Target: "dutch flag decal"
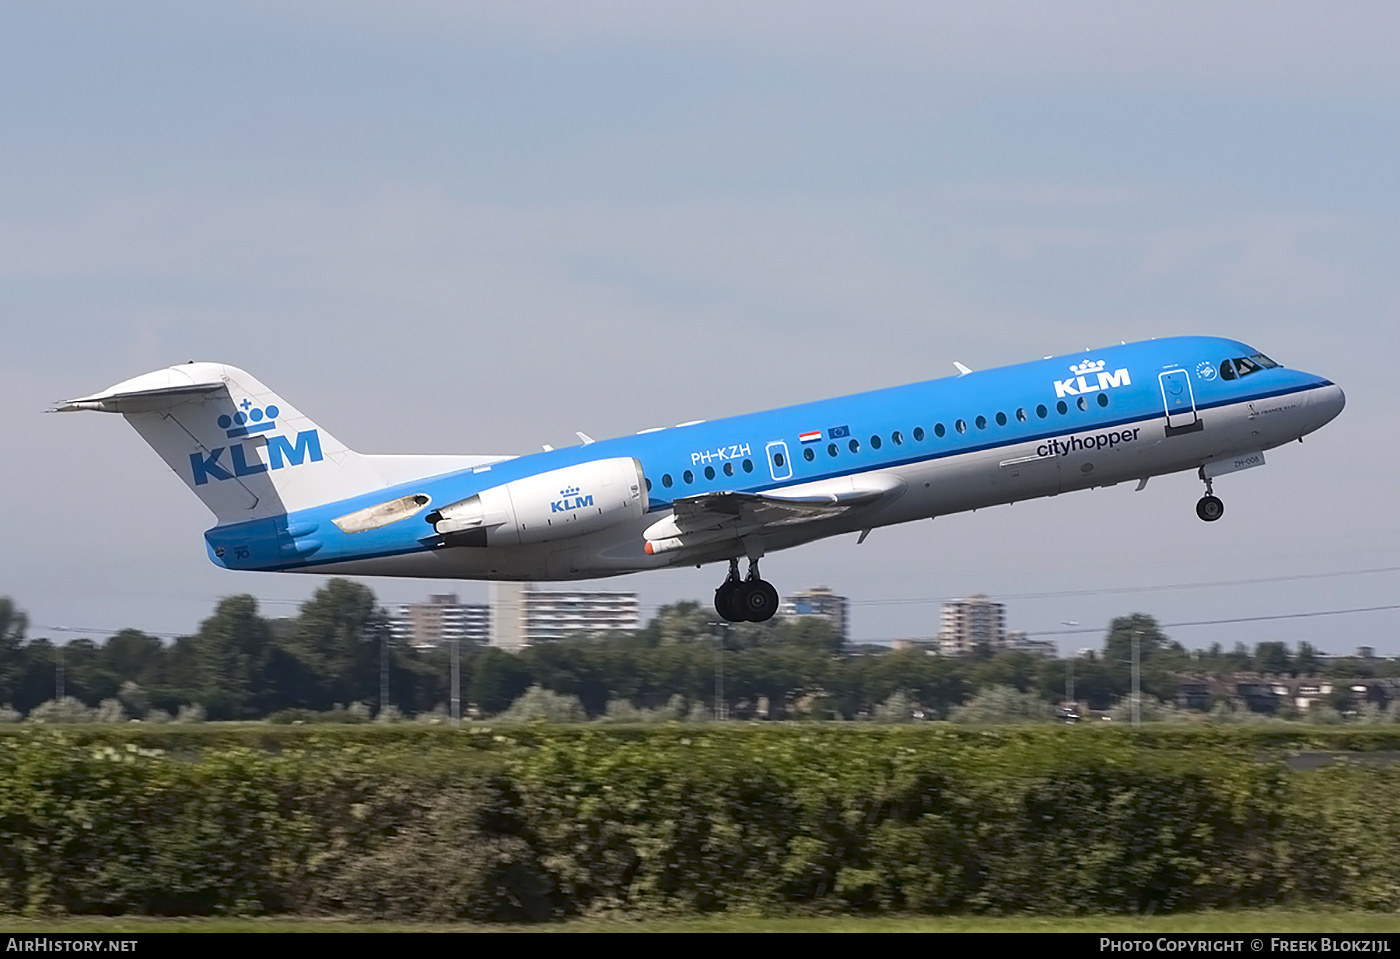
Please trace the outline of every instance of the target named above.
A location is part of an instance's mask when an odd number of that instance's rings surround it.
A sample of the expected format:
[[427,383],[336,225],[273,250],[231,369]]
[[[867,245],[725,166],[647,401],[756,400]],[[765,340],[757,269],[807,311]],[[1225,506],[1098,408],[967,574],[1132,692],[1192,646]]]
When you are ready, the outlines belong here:
[[812,431],[800,434],[799,438],[802,444],[817,442],[820,441],[822,435],[820,431]]

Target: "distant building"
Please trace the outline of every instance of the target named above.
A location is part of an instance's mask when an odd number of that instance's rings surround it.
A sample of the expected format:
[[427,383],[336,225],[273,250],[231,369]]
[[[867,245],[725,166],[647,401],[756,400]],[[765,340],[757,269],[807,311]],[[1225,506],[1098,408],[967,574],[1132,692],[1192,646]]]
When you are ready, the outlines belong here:
[[1000,651],[1006,644],[1004,605],[991,601],[985,594],[975,594],[969,598],[953,600],[942,606],[938,638],[940,652],[946,655],[961,655],[971,652],[979,646]]
[[415,646],[430,647],[454,640],[475,644],[486,644],[490,635],[490,608],[483,604],[460,604],[457,594],[435,594],[429,596],[426,602],[400,605],[391,619],[391,634],[396,641]]
[[1334,682],[1326,679],[1306,678],[1267,677],[1250,674],[1237,674],[1231,678],[1219,679],[1202,676],[1184,677],[1178,682],[1176,701],[1180,707],[1201,710],[1209,709],[1213,703],[1224,700],[1254,712],[1274,713],[1284,706],[1301,713],[1328,703],[1336,692],[1346,691],[1354,704],[1369,703],[1383,709],[1394,700],[1400,691],[1400,682],[1387,679],[1362,678]]
[[848,598],[833,593],[829,588],[824,586],[790,593],[780,607],[779,614],[785,616],[816,616],[828,619],[844,644],[848,639]]
[[1026,631],[1006,631],[1004,648],[1009,651],[1015,651],[1024,652],[1049,658],[1057,658],[1059,654],[1058,647],[1052,640],[1033,640],[1029,638]]
[[491,628],[489,646],[514,651],[528,645],[523,610],[524,585],[516,583],[492,582],[489,589],[489,599],[491,611]]
[[561,591],[538,591],[531,584],[499,583],[491,584],[492,614],[490,644],[505,649],[517,649],[538,643],[551,642],[588,633],[621,630],[637,630],[641,628],[639,600],[636,593],[575,590]]

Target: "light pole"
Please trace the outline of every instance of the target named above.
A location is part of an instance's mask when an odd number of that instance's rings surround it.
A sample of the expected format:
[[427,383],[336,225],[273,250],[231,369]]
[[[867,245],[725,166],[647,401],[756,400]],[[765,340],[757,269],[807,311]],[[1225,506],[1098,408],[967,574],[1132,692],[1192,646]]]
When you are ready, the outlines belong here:
[[[1066,657],[1066,702],[1070,704],[1074,704],[1073,656]],[[1076,621],[1061,621],[1061,625],[1073,627],[1080,624]]]
[[1132,724],[1135,728],[1140,725],[1140,630],[1134,630],[1132,634]]
[[[64,699],[65,688],[63,644],[55,640],[53,645],[56,659],[55,686],[55,701],[60,702]],[[72,632],[73,628],[62,626],[49,626],[50,630],[62,632]]]
[[454,726],[460,724],[460,682],[459,639],[455,637],[451,641],[451,679],[452,683],[451,702],[451,721]]
[[380,705],[379,714],[383,717],[388,704],[388,650],[389,636],[386,629],[381,636],[380,679]]
[[715,622],[715,699],[714,712],[716,721],[722,721],[727,718],[727,710],[724,698],[724,652],[725,638],[729,627],[727,623],[721,622]]

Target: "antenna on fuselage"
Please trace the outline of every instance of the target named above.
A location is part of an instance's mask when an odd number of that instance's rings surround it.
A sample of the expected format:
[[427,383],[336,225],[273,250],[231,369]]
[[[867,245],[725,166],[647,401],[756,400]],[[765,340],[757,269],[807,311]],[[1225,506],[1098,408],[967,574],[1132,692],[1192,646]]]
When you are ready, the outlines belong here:
[[959,375],[966,375],[972,372],[971,369],[959,362],[955,361],[952,363],[959,372]]

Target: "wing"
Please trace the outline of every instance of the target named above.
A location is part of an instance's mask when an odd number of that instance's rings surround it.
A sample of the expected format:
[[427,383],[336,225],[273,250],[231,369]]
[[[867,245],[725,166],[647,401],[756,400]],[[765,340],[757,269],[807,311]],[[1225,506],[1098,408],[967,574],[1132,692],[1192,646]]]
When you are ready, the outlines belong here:
[[842,516],[870,507],[898,496],[904,489],[903,481],[894,476],[866,475],[855,482],[850,478],[816,483],[765,493],[723,491],[680,498],[674,501],[671,515],[648,528],[644,533],[646,553],[653,554],[732,539],[737,540],[769,529],[803,524]]

